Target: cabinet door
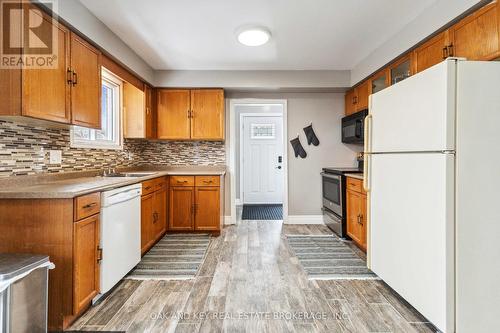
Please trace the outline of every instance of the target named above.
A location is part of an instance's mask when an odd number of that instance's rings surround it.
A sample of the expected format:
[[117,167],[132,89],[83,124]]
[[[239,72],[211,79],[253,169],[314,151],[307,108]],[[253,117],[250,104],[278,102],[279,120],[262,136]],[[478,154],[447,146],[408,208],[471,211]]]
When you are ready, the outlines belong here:
[[416,73],[420,72],[442,61],[448,57],[448,49],[447,47],[449,43],[448,38],[448,31],[445,31],[432,38],[420,46],[415,50],[413,55],[414,69]]
[[395,84],[411,76],[412,74],[412,59],[413,55],[411,53],[406,55],[392,64],[391,64],[389,68],[390,72],[391,85]]
[[199,230],[216,231],[220,230],[221,219],[220,214],[220,187],[212,186],[195,187],[195,230]]
[[171,187],[169,195],[169,230],[176,231],[188,231],[194,229],[193,221],[194,209],[194,187]]
[[224,140],[224,93],[222,89],[200,89],[198,90],[191,90],[191,138],[199,140]]
[[70,93],[70,85],[68,82],[68,75],[67,71],[70,63],[70,32],[66,27],[53,21],[51,17],[39,11],[31,11],[32,15],[42,15],[41,19],[50,23],[50,25],[40,25],[37,34],[47,34],[51,35],[53,26],[56,25],[58,38],[56,47],[58,48],[57,67],[53,69],[41,68],[42,69],[30,68],[22,71],[22,91],[23,95],[22,102],[22,115],[36,118],[70,124],[71,120]]
[[145,135],[147,139],[151,139],[155,138],[155,119],[153,107],[153,89],[149,86],[145,85],[145,103],[146,121],[146,125],[145,127],[146,131]]
[[159,139],[190,139],[190,90],[171,90],[161,89],[157,91],[157,135]]
[[87,127],[101,129],[101,53],[95,48],[72,32],[71,34],[71,66],[73,71],[71,97],[72,124]]
[[166,230],[167,208],[166,209],[167,203],[167,190],[163,189],[155,192],[154,195],[154,201],[153,205],[154,209],[153,214],[153,241],[158,240],[163,234]]
[[358,244],[361,244],[360,228],[359,219],[361,208],[362,203],[361,198],[362,194],[351,190],[347,190],[346,194],[347,202],[347,233],[349,237]]
[[141,197],[141,254],[144,254],[151,246],[153,242],[153,206],[154,202],[153,198],[154,194],[149,194]]
[[452,45],[452,55],[456,57],[464,57],[470,60],[490,60],[500,55],[499,34],[499,11],[500,5],[497,1],[480,9],[459,22],[451,28],[453,44]]
[[365,195],[361,195],[360,216],[360,222],[359,226],[360,226],[359,232],[360,238],[360,242],[359,244],[364,251],[366,251],[367,247],[367,231],[368,227],[367,212],[367,196]]
[[347,91],[345,95],[345,114],[346,116],[352,114],[356,112],[356,93],[354,89]]
[[369,96],[371,93],[370,81],[366,79],[366,81],[359,85],[356,89],[356,111],[360,111],[363,110],[368,109],[368,100]]
[[75,315],[83,308],[89,304],[99,291],[99,264],[98,260],[99,234],[99,215],[95,215],[74,223],[74,248],[73,252],[74,258],[74,280],[73,309]]
[[123,84],[123,104],[124,126],[124,138],[146,138],[146,126],[145,93],[144,91],[129,83],[125,82]]
[[378,73],[373,76],[370,81],[371,87],[370,94],[373,94],[378,92],[384,89],[390,85],[389,71],[386,69]]

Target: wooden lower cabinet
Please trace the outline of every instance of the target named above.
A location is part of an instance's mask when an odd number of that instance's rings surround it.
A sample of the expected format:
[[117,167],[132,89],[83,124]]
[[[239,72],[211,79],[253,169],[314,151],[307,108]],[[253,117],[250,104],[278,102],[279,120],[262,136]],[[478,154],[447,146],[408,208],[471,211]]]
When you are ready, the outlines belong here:
[[157,240],[166,232],[167,226],[167,190],[165,189],[154,192],[153,201],[153,226],[152,230],[154,239]]
[[175,186],[170,188],[169,199],[169,230],[174,231],[190,231],[194,229],[193,217],[194,215],[194,187],[190,186]]
[[153,194],[150,194],[141,196],[141,254],[143,254],[152,246],[153,240]]
[[194,224],[195,230],[218,231],[220,228],[220,188],[215,186],[204,186],[195,188],[195,222]]
[[92,299],[99,291],[99,263],[101,256],[101,252],[99,248],[99,230],[100,226],[99,215],[99,209],[95,210],[95,204],[100,205],[100,193],[95,193],[73,199],[0,199],[0,253],[28,253],[48,255],[55,268],[49,271],[48,294],[48,331],[61,331],[71,325],[73,321],[90,306]]
[[219,234],[221,227],[221,199],[220,176],[172,176],[169,197],[169,218],[168,231],[204,231]]
[[366,251],[367,247],[367,196],[362,189],[360,180],[347,177],[347,190],[346,194],[347,202],[347,234],[362,250]]
[[143,182],[143,193],[147,193],[141,197],[141,254],[143,254],[151,248],[164,234],[167,228],[167,197],[168,181],[166,177],[159,178]]
[[99,250],[100,234],[99,236],[100,226],[99,216],[98,214],[74,223],[74,227],[74,283],[74,288],[73,309],[74,313],[78,313],[88,305],[99,292],[99,263],[100,259]]

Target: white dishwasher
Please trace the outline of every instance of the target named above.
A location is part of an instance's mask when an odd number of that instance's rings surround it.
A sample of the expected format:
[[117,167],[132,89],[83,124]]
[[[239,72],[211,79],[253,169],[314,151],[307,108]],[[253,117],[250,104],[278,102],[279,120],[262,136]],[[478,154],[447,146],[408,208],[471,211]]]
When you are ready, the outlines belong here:
[[102,249],[102,259],[100,269],[100,291],[101,295],[107,292],[131,270],[140,262],[141,256],[141,197],[142,186],[140,183],[107,191],[102,193],[101,203],[100,245]]

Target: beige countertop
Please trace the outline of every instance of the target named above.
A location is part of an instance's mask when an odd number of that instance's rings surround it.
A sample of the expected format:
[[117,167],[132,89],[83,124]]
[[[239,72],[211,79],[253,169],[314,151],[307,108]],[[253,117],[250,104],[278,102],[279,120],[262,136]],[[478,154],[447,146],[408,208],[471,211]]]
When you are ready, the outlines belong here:
[[354,178],[357,179],[363,180],[364,175],[362,174],[364,173],[346,173],[345,176],[348,177]]
[[218,175],[223,176],[226,171],[226,167],[212,167],[208,166],[192,167],[149,167],[144,167],[137,168],[132,168],[122,171],[131,172],[154,172],[140,177],[107,177],[99,176],[97,171],[90,176],[88,172],[76,173],[69,175],[20,176],[12,178],[19,178],[17,179],[0,180],[0,199],[36,199],[40,198],[55,199],[72,198],[89,193],[107,190],[137,183],[150,179],[168,175]]

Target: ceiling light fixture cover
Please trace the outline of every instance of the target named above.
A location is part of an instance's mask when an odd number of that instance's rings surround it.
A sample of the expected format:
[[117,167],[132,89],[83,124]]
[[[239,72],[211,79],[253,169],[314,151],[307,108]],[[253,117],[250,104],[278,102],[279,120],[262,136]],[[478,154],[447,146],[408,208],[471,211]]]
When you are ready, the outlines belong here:
[[244,45],[249,46],[260,46],[265,44],[270,40],[271,34],[269,30],[265,28],[261,27],[248,27],[239,31],[237,37],[239,42]]

